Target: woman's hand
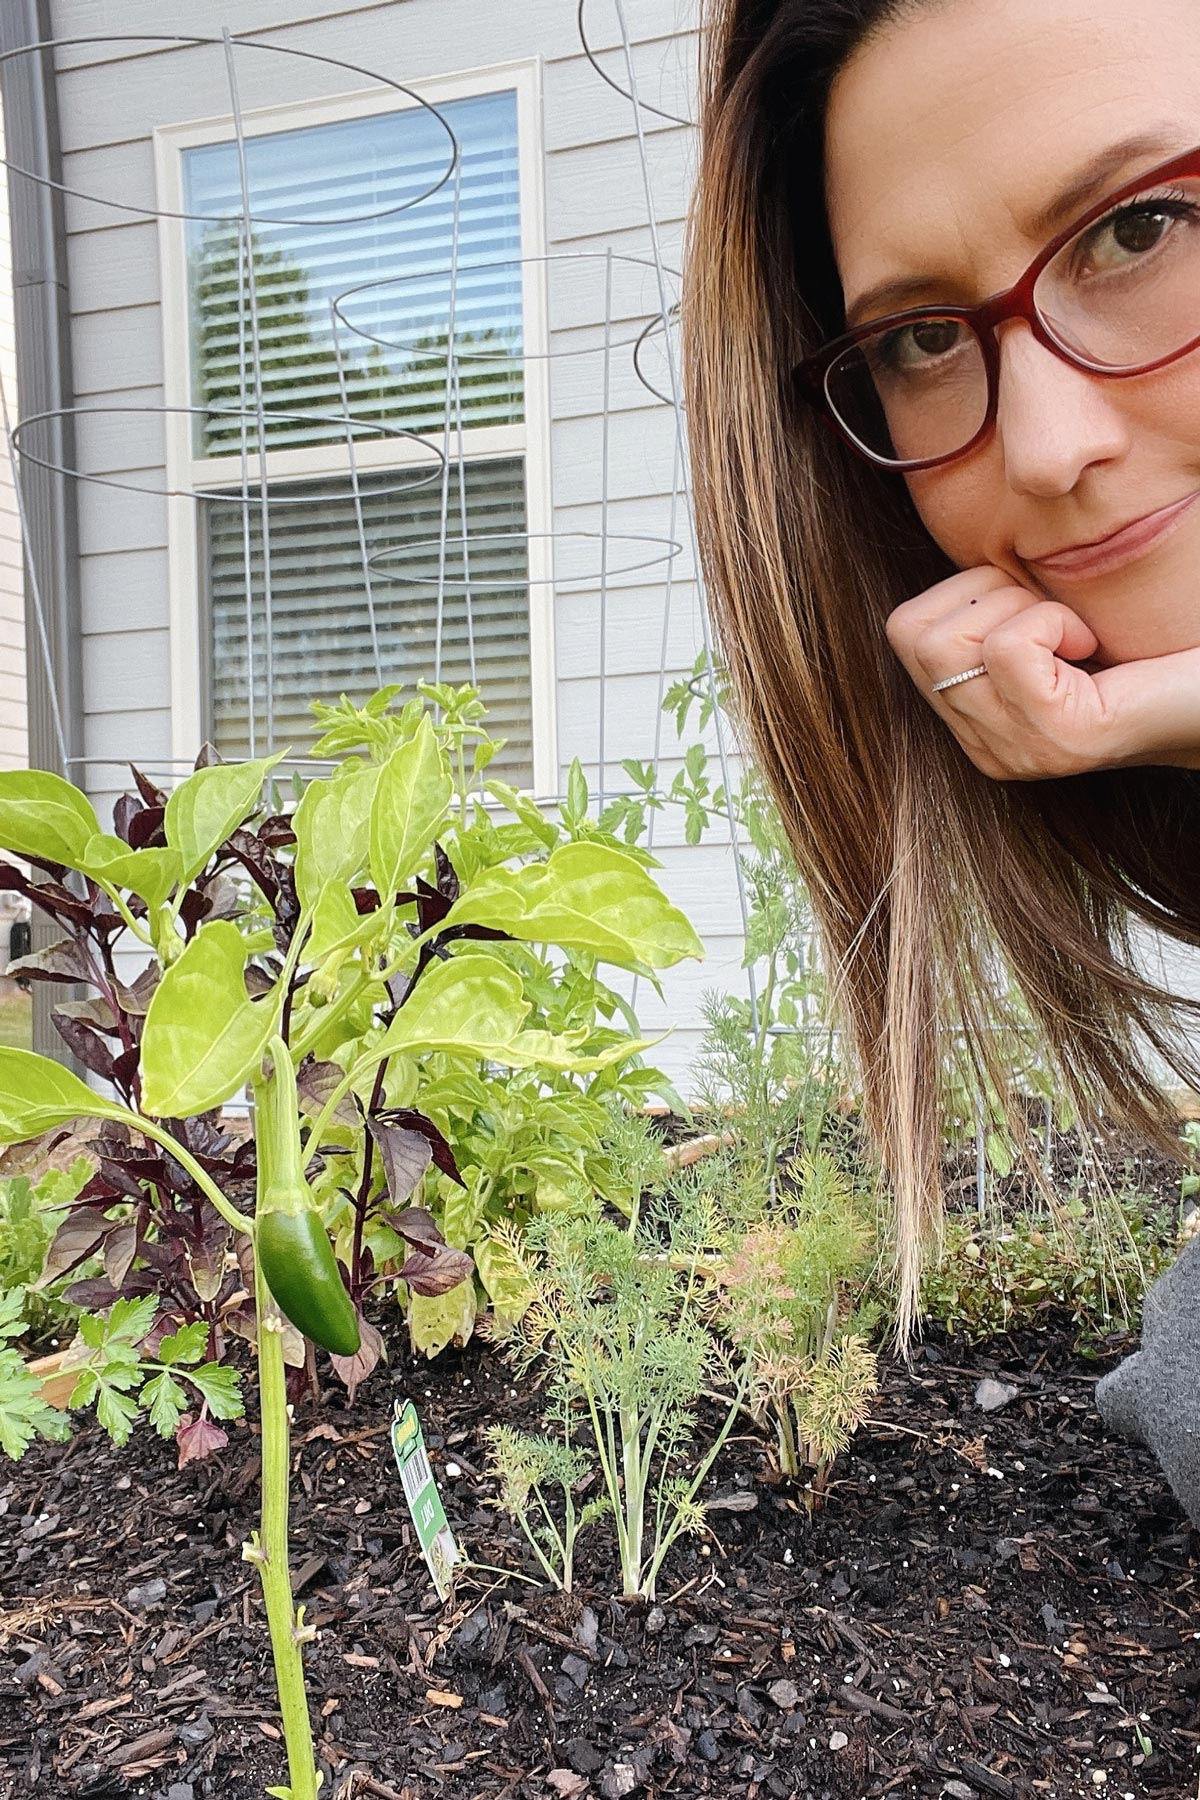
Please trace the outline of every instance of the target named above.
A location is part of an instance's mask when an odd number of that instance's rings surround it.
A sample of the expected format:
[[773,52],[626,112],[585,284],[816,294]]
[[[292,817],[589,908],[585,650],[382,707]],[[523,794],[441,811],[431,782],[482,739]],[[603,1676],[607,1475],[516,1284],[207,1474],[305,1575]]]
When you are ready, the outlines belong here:
[[[1200,648],[1104,668],[1084,667],[1100,648],[1094,633],[1069,607],[1016,585],[1004,571],[988,565],[960,572],[897,607],[886,622],[889,641],[928,703],[947,723],[974,764],[992,779],[1036,780],[1140,764],[1167,764],[1200,769]],[[983,663],[988,673],[933,695],[932,683]]]

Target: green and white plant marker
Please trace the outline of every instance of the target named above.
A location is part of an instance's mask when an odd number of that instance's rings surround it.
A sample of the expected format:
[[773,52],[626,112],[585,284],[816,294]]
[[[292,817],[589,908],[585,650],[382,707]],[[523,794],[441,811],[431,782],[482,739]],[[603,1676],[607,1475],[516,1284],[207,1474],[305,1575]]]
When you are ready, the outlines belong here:
[[445,1600],[452,1592],[452,1568],[461,1558],[457,1543],[449,1526],[424,1443],[421,1424],[413,1401],[396,1399],[390,1435],[394,1454],[408,1505],[425,1559],[440,1600]]

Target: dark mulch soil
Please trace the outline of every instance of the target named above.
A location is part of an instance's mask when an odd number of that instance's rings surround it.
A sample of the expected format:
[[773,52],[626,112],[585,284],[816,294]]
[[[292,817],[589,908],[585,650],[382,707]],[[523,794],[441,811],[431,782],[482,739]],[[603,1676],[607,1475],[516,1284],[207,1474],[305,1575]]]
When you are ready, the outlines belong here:
[[[530,1800],[660,1794],[843,1800],[880,1796],[1193,1796],[1200,1766],[1200,1622],[1192,1537],[1148,1457],[1105,1438],[1091,1399],[1096,1370],[1051,1332],[967,1353],[944,1341],[887,1368],[882,1393],[814,1519],[795,1490],[773,1481],[761,1439],[744,1433],[717,1461],[710,1532],[676,1547],[665,1566],[657,1608],[614,1598],[613,1557],[599,1534],[579,1551],[579,1592],[566,1598],[512,1577],[469,1571],[444,1609],[435,1601],[409,1526],[385,1431],[393,1392],[414,1393],[453,1524],[477,1561],[516,1570],[530,1565],[520,1532],[489,1507],[482,1429],[494,1419],[535,1420],[537,1393],[515,1393],[495,1349],[482,1345],[377,1376],[350,1413],[339,1403],[298,1413],[294,1556],[297,1585],[322,1636],[307,1659],[326,1790],[341,1800]],[[171,1450],[146,1434],[123,1456],[92,1428],[0,1470],[0,1796],[248,1800],[285,1776],[257,1581],[238,1549],[254,1522],[257,1469],[251,1427],[239,1426],[221,1459],[176,1473]],[[1015,1385],[1019,1393],[997,1413],[978,1409],[974,1389],[985,1374]]]

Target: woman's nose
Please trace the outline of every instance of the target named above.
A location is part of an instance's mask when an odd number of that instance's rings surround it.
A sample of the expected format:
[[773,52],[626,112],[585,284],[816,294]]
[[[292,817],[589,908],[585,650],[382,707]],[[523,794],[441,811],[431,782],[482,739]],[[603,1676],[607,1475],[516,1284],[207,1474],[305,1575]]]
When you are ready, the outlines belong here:
[[1113,382],[1078,369],[1036,340],[1026,320],[1009,320],[999,330],[1000,367],[997,412],[997,431],[1009,483],[1014,491],[1048,497],[1071,491],[1087,465],[1120,455],[1127,435]]

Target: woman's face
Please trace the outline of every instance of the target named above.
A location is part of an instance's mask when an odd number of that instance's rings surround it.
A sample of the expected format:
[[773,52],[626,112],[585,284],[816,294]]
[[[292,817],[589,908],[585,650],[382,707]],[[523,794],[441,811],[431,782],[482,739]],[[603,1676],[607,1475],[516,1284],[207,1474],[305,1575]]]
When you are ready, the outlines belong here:
[[[1200,9],[1195,0],[935,0],[916,17],[892,25],[853,59],[833,85],[826,127],[827,206],[846,307],[880,281],[928,276],[928,292],[872,307],[870,317],[929,301],[972,304],[1012,285],[1054,233],[1121,185],[1200,142]],[[1074,369],[1036,341],[1024,320],[1011,320],[998,329],[1001,367],[996,430],[957,462],[905,477],[930,535],[961,569],[991,563],[1028,589],[1065,603],[1091,627],[1102,646],[1096,662],[1113,664],[1200,646],[1200,502],[1188,509],[1179,528],[1118,569],[1087,574],[1035,569],[1028,559],[1107,536],[1129,522],[1200,490],[1200,350],[1154,373],[1113,380]],[[1031,224],[1096,155],[1137,131],[1154,132],[1162,150],[1127,161],[1049,230]]]

